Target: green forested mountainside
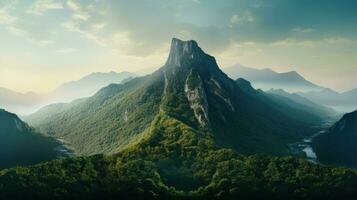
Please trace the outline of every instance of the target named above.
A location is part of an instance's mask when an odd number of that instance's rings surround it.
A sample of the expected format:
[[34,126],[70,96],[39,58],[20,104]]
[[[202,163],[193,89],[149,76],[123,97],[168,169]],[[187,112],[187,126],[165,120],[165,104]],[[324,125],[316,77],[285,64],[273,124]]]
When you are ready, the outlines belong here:
[[77,154],[85,155],[100,153],[114,153],[141,137],[142,133],[149,125],[158,110],[164,85],[164,79],[156,78],[154,74],[152,77],[137,78],[123,84],[112,84],[102,89],[92,97],[86,99],[80,102],[75,102],[66,106],[59,112],[51,112],[37,113],[26,120],[32,125],[39,128],[42,132],[46,132],[50,134],[70,142]]
[[25,123],[19,119],[16,115],[8,112],[4,110],[0,109],[0,168],[12,167],[20,165],[29,165],[51,160],[57,158],[57,153],[55,149],[59,144],[53,139],[42,135],[36,132]]
[[283,103],[265,95],[253,89],[249,90],[242,88],[219,69],[214,57],[206,54],[200,49],[195,41],[184,42],[177,39],[173,39],[169,57],[165,65],[160,69],[151,75],[134,79],[123,84],[113,84],[101,90],[95,95],[77,104],[64,109],[59,112],[49,113],[43,115],[36,113],[27,119],[30,124],[42,131],[64,139],[72,144],[76,152],[81,155],[89,155],[99,153],[114,153],[138,141],[161,108],[169,115],[187,124],[194,129],[204,131],[212,136],[217,143],[222,146],[232,148],[241,153],[264,153],[278,155],[286,155],[290,153],[287,144],[301,139],[317,131],[310,127],[318,125],[322,121],[322,117],[287,104],[288,98]]
[[318,157],[319,162],[332,165],[348,166],[353,167],[357,167],[357,148],[356,144],[357,140],[357,111],[346,114],[328,130],[315,137],[313,141],[313,147]]
[[183,122],[168,115],[162,110],[156,117],[140,142],[115,155],[107,156],[98,155],[89,157],[82,157],[58,160],[29,167],[21,167],[0,171],[0,194],[3,199],[141,199],[265,199],[353,199],[357,198],[357,192],[355,188],[357,184],[357,172],[351,169],[326,167],[310,163],[304,160],[290,157],[275,157],[259,155],[251,156],[243,156],[236,154],[233,150],[218,148],[215,144],[213,138],[203,132],[199,132]]
[[79,103],[86,100],[86,98],[81,98],[83,99],[78,99],[69,103],[57,103],[48,105],[42,108],[29,116],[25,116],[24,119],[25,121],[29,122],[34,125],[42,124],[41,123],[42,121],[49,120],[55,115],[56,115],[66,110],[68,110]]

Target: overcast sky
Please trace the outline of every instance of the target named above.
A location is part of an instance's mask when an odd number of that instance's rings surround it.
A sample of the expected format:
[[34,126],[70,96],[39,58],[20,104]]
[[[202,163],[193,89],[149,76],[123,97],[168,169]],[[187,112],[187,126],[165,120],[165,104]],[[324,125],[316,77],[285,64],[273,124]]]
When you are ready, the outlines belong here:
[[271,68],[280,72],[295,70],[311,81],[338,90],[347,90],[357,87],[357,1],[351,0],[150,0],[28,0],[0,0],[0,86],[23,92],[28,91],[47,92],[65,81],[77,79],[91,72],[106,71],[129,71],[139,73],[147,73],[163,65],[167,57],[169,45],[172,37],[196,40],[203,49],[215,57],[222,68],[238,63],[246,66],[258,68]]

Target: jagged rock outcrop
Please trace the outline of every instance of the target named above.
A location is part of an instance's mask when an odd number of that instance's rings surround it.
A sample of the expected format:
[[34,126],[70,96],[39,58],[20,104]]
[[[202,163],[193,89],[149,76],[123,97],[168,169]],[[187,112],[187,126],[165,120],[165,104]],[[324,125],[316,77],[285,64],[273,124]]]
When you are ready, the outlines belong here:
[[203,83],[201,77],[196,73],[191,70],[185,81],[185,93],[190,104],[191,109],[194,111],[194,114],[196,118],[202,127],[209,127],[208,106],[207,97],[203,87]]

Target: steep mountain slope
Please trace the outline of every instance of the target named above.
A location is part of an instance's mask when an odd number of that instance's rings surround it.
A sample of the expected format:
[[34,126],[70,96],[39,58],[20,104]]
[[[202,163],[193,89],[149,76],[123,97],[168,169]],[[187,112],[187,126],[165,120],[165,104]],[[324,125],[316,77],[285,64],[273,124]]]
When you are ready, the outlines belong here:
[[46,161],[51,160],[57,158],[58,154],[55,149],[60,145],[56,141],[50,138],[42,136],[38,133],[34,132],[28,125],[23,122],[14,114],[7,112],[4,110],[0,109],[0,168],[11,167],[19,165],[28,165]]
[[161,94],[165,85],[163,77],[156,78],[150,77],[137,78],[126,83],[122,84],[112,84],[104,88],[90,98],[84,99],[78,103],[77,101],[67,105],[62,105],[63,111],[52,109],[56,112],[44,112],[44,110],[40,110],[44,115],[38,112],[26,119],[29,123],[43,131],[70,142],[78,154],[113,153],[124,147],[136,139],[140,138],[144,130],[148,128],[155,115],[158,113],[161,99]]
[[257,69],[245,67],[238,64],[231,67],[224,68],[224,72],[233,79],[243,78],[248,80],[252,83],[254,87],[264,90],[275,89],[283,89],[289,92],[295,92],[302,91],[300,92],[313,91],[317,91],[323,89],[323,88],[307,80],[295,71],[286,72],[282,73],[278,73],[270,69]]
[[328,130],[315,138],[314,137],[313,143],[313,147],[317,155],[320,162],[330,164],[350,166],[357,167],[357,145],[357,111],[346,114],[336,123]]
[[76,99],[92,96],[103,87],[104,87],[112,83],[120,83],[125,80],[129,79],[136,76],[135,74],[128,72],[123,72],[117,73],[112,71],[107,73],[98,72],[90,74],[78,80],[65,83],[60,86],[50,93],[47,98],[49,102],[69,102]]
[[99,153],[114,153],[138,141],[149,127],[153,119],[162,111],[203,134],[211,135],[219,145],[232,148],[241,153],[269,153],[279,155],[289,154],[288,143],[298,140],[314,132],[311,128],[321,122],[321,116],[314,115],[276,102],[270,98],[264,97],[256,90],[249,91],[242,88],[219,69],[214,57],[207,55],[200,49],[195,41],[184,42],[177,39],[173,39],[169,56],[165,65],[160,69],[151,75],[134,79],[123,84],[113,84],[101,90],[95,95],[73,106],[69,104],[67,108],[42,118],[42,120],[35,120],[30,116],[28,122],[41,130],[62,138],[72,143],[77,153],[84,155]]
[[36,112],[28,116],[23,117],[25,121],[29,122],[34,125],[40,124],[42,121],[49,120],[52,116],[60,113],[66,110],[68,110],[72,107],[76,105],[81,102],[85,101],[87,99],[85,98],[81,99],[79,99],[75,100],[70,103],[57,103],[48,105],[43,107]]
[[330,89],[323,89],[325,90],[311,92],[307,92],[303,93],[304,92],[297,93],[300,95],[320,104],[328,106],[333,108],[338,111],[346,113],[346,112],[350,112],[354,111],[357,107],[357,89],[352,90],[340,93],[332,90]]

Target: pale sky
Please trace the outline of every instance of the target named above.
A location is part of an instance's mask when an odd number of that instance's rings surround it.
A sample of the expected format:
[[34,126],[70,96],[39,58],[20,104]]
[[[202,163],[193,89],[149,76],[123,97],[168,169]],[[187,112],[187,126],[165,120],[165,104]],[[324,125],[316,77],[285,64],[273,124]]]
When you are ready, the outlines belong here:
[[357,87],[357,1],[350,0],[197,0],[63,0],[0,0],[0,86],[22,92],[31,91],[46,93],[66,81],[77,79],[92,72],[121,71],[129,71],[139,73],[147,73],[163,65],[167,57],[169,45],[172,37],[196,40],[205,51],[216,57],[219,65],[225,67],[238,63],[249,67],[264,68],[268,67],[280,72],[295,70],[308,79],[318,84],[342,91]]

